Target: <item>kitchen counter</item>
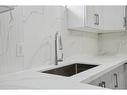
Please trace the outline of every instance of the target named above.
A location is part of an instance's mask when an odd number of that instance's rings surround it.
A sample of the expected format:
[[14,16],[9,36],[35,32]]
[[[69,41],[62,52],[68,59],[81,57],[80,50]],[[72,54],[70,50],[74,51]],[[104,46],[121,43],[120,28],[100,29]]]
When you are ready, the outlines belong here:
[[[99,56],[89,57],[82,55],[69,58],[65,61],[56,66],[57,65],[46,65],[42,67],[22,71],[6,75],[0,76],[0,89],[102,89],[102,88],[87,84],[88,83],[100,76],[109,71],[125,63],[127,63],[127,54],[120,54],[116,55],[104,56]],[[74,63],[91,64],[100,65],[96,67],[82,72],[80,73],[70,77],[66,77],[57,75],[48,74],[44,73],[40,73],[40,70],[44,71],[50,69],[63,66],[70,64],[72,64]],[[83,81],[84,83],[81,82]]]

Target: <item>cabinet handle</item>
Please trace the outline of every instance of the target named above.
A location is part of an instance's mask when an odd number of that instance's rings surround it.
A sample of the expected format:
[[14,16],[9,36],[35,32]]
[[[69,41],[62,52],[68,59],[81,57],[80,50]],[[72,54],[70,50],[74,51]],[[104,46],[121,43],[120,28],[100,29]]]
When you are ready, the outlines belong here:
[[101,81],[103,82],[99,83],[99,86],[103,88],[106,88],[106,84],[105,81]]
[[94,14],[95,18],[95,23],[93,24],[98,25],[99,25],[99,15],[98,14]]
[[115,83],[114,82],[114,87],[117,88],[118,86],[118,77],[117,73],[114,73]]
[[102,87],[102,83],[99,83],[99,86]]
[[105,88],[106,88],[106,84],[103,80],[102,82],[102,87]]
[[127,25],[126,17],[122,18],[124,19],[124,23],[123,26],[126,27],[127,26],[126,23]]

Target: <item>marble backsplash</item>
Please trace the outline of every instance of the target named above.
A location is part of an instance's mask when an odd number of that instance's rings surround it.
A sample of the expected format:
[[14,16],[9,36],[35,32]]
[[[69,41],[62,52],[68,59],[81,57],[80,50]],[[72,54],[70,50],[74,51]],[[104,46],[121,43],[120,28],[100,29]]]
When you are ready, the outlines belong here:
[[[89,55],[97,55],[98,49],[98,45],[97,47],[98,41],[98,35],[96,34],[81,32],[74,31],[70,31],[67,29],[66,14],[65,7],[55,6],[57,7],[49,6],[51,7],[47,6],[45,7],[33,8],[33,11],[32,8],[26,7],[23,8],[25,11],[24,15],[27,19],[24,23],[24,40],[25,46],[25,68],[31,68],[45,65],[46,61],[48,61],[51,63],[49,64],[54,64],[54,60],[55,58],[54,53],[55,49],[54,42],[55,33],[57,32],[61,32],[62,40],[63,44],[63,48],[64,60],[69,57],[72,56],[84,54]],[[42,11],[43,8],[43,13]],[[53,14],[52,12],[53,10]],[[28,14],[29,16],[27,16]]]
[[106,54],[110,54],[123,53],[127,53],[127,32],[122,32],[118,33],[114,33],[100,34],[99,37],[99,54],[103,54],[102,55]]

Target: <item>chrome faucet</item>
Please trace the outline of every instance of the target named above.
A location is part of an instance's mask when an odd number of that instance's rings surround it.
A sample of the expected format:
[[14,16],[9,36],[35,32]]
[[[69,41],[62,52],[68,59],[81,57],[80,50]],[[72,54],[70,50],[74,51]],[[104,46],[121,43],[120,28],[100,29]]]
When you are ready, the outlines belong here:
[[[61,37],[61,34],[58,39],[58,37],[59,33],[57,32],[56,31],[55,38],[55,65],[58,65],[58,61],[59,62],[63,61],[63,53],[61,54],[61,58],[58,58],[58,50],[61,50],[62,52],[63,49]],[[58,43],[56,42],[59,42],[59,49],[58,47]]]

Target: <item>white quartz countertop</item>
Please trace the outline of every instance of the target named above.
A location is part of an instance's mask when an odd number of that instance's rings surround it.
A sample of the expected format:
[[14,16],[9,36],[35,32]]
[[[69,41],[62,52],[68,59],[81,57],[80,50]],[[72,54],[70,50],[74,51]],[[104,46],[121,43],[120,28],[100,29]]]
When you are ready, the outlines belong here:
[[[41,67],[28,70],[18,72],[6,75],[0,76],[0,89],[102,89],[102,88],[87,84],[98,77],[111,70],[125,63],[127,63],[127,54],[116,54],[118,55],[98,56],[90,57],[84,56],[82,55],[73,57],[66,59],[67,60],[62,63],[58,63],[60,64],[56,66],[54,65],[46,65]],[[100,65],[98,66],[93,68],[82,72],[73,76],[69,77],[59,76],[60,75],[55,75],[43,73],[38,72],[41,70],[44,71],[46,70],[55,68],[71,64],[73,64],[74,63],[91,64]],[[82,82],[83,80],[83,84]]]

